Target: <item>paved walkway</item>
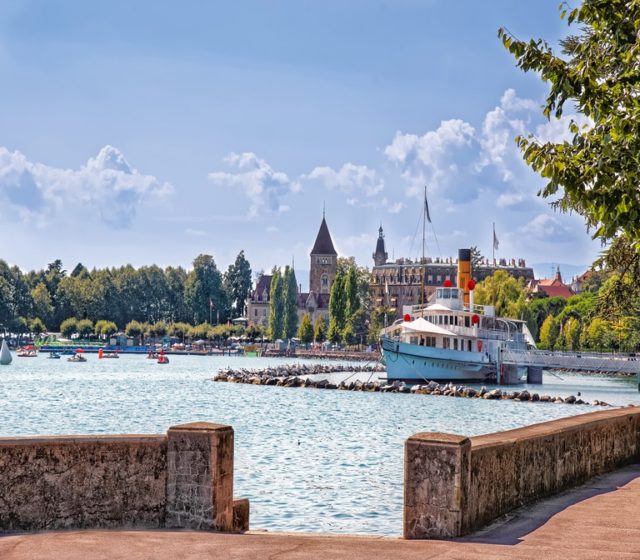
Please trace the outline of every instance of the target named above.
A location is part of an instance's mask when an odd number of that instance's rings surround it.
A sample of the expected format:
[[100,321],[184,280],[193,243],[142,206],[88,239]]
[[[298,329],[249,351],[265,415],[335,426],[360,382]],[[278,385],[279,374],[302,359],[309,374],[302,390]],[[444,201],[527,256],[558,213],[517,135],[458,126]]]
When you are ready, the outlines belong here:
[[0,537],[0,560],[64,559],[69,560],[119,560],[244,559],[312,560],[323,558],[342,560],[368,560],[373,558],[458,560],[477,559],[555,559],[568,560],[613,559],[640,559],[640,464],[594,480],[585,486],[532,506],[519,510],[504,520],[473,536],[453,541],[408,541],[386,538],[250,532],[244,536],[182,531],[97,531],[57,532]]

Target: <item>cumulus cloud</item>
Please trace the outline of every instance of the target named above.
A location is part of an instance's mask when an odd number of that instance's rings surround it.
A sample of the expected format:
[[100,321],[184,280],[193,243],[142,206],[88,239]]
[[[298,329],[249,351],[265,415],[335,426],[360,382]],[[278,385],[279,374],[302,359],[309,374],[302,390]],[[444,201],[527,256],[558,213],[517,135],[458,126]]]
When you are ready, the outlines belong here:
[[302,178],[308,180],[319,180],[330,190],[339,190],[348,194],[359,194],[369,197],[376,195],[384,189],[384,182],[375,170],[371,169],[364,165],[356,165],[352,163],[346,163],[337,171],[330,167],[324,166],[314,168],[308,175],[304,175]]
[[280,200],[290,192],[299,192],[300,188],[297,183],[292,183],[286,173],[274,170],[264,159],[260,158],[253,152],[246,152],[242,153],[231,153],[223,160],[236,172],[215,172],[209,173],[208,177],[215,185],[240,189],[249,200],[248,219],[254,218],[262,211],[277,212],[284,212],[290,209]]
[[573,239],[575,235],[572,229],[560,221],[557,217],[546,214],[539,214],[526,224],[519,228],[519,234],[529,241],[552,242],[563,242]]
[[569,125],[572,120],[580,127],[589,127],[593,125],[593,121],[589,118],[583,115],[568,114],[570,115],[564,115],[558,119],[554,118],[536,127],[535,136],[536,140],[542,143],[550,142],[557,143],[567,142],[571,141],[574,135],[569,130]]
[[467,122],[457,119],[441,121],[437,129],[429,131],[422,135],[408,134],[397,132],[391,144],[384,148],[385,157],[400,168],[402,176],[408,183],[406,195],[418,198],[422,196],[422,186],[427,183],[430,189],[437,192],[445,198],[451,200],[467,200],[478,195],[460,178],[467,174],[469,166],[473,158],[473,149],[476,130]]
[[162,183],[153,176],[142,174],[130,166],[120,151],[109,145],[103,147],[95,158],[90,158],[86,164],[78,169],[63,169],[29,161],[22,153],[0,147],[0,197],[14,209],[24,219],[35,219],[42,225],[60,209],[79,205],[97,210],[103,222],[114,228],[126,228],[132,224],[136,215],[136,210],[145,196],[165,196],[174,190],[169,183]]
[[509,88],[503,94],[500,101],[500,106],[506,111],[511,111],[515,112],[523,110],[530,111],[537,111],[540,109],[541,103],[535,101],[531,99],[517,97],[515,89]]

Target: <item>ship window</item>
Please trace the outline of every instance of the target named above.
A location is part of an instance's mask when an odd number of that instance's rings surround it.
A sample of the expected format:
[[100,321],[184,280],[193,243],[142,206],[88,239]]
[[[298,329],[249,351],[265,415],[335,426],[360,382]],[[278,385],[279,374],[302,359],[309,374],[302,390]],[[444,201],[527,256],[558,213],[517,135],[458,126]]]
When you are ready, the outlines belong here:
[[470,327],[470,318],[469,316],[465,316],[465,327]]
[[458,350],[458,339],[454,339],[454,350]]
[[467,341],[468,345],[468,351],[471,352],[472,350],[472,341],[470,340]]
[[442,289],[438,289],[437,292],[437,298],[440,299],[442,298]]
[[458,290],[451,290],[451,298],[454,299],[458,299]]
[[447,337],[443,337],[443,348],[445,349],[449,349],[450,347],[450,339]]

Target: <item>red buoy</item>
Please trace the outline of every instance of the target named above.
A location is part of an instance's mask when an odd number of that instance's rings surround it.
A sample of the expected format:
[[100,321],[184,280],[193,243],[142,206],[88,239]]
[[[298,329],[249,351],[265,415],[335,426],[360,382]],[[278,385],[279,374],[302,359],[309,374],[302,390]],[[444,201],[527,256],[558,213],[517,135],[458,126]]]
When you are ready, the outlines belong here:
[[409,314],[405,314],[403,318],[405,322],[407,322],[411,321],[411,316]]
[[474,314],[472,316],[472,324],[478,324],[480,319],[479,316],[480,315]]
[[446,279],[443,284],[443,287],[452,287],[452,283],[450,279]]
[[468,283],[468,289],[470,290],[474,290],[476,285],[475,281],[472,279],[470,279]]

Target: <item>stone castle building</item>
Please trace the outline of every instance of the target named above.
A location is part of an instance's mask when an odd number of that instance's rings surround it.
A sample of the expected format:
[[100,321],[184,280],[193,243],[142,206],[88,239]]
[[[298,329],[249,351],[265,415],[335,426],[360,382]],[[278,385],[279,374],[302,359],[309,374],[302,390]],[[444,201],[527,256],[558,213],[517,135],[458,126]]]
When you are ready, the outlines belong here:
[[[331,287],[337,272],[337,262],[338,258],[323,212],[323,218],[310,255],[309,282],[309,292],[302,292],[301,284],[298,293],[298,316],[300,321],[304,314],[309,314],[313,323],[320,314],[328,323],[329,313],[329,300]],[[258,279],[255,289],[250,293],[247,309],[247,317],[250,324],[255,324],[267,327],[269,322],[271,275],[263,275]]]
[[[448,280],[455,286],[457,282],[457,259],[449,258],[435,258],[427,257],[415,260],[400,258],[388,263],[388,254],[385,247],[385,238],[382,226],[380,226],[375,251],[372,256],[374,263],[372,271],[370,289],[374,306],[387,306],[393,309],[398,318],[403,314],[403,306],[419,305],[427,302],[438,287]],[[481,281],[498,270],[503,270],[515,278],[524,278],[526,282],[533,281],[534,273],[532,267],[527,267],[524,259],[501,259],[491,264],[487,258],[481,261],[472,265],[472,275],[475,281]]]

